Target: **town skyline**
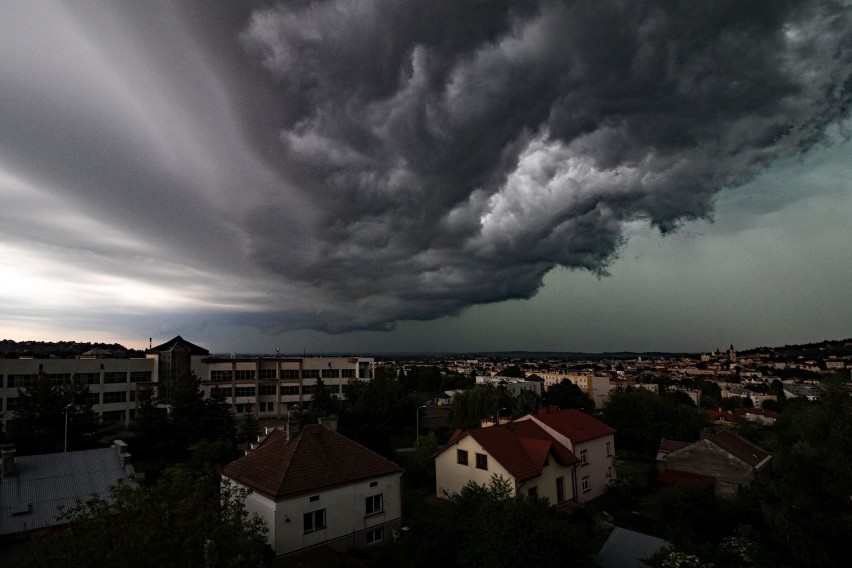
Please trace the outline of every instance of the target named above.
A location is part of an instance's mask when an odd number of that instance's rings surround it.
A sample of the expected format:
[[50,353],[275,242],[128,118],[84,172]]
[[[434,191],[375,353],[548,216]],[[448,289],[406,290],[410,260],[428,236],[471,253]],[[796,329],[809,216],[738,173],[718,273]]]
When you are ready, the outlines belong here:
[[257,1],[247,6],[159,3],[102,5],[31,2],[9,5],[0,24],[0,107],[0,337],[11,339],[105,341],[141,348],[181,333],[217,353],[553,351],[704,352],[731,344],[743,348],[813,342],[852,335],[852,246],[852,165],[849,142],[852,8],[834,0],[762,4],[751,11],[711,3],[694,11],[654,1],[636,2],[630,9],[544,1],[513,8],[494,2],[349,4],[328,0],[302,5]]

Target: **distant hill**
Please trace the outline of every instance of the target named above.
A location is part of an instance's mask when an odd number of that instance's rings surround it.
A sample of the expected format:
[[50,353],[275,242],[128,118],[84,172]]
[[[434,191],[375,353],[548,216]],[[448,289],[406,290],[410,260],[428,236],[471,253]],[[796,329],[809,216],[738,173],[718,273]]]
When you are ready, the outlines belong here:
[[23,357],[46,358],[58,358],[62,359],[75,358],[92,349],[96,348],[109,351],[114,358],[144,357],[144,351],[127,348],[119,344],[64,341],[54,342],[32,341],[24,341],[18,342],[11,340],[5,339],[0,341],[0,358],[18,358]]
[[764,355],[771,359],[790,360],[799,358],[820,361],[830,357],[843,357],[852,356],[852,338],[837,340],[827,340],[816,343],[812,343],[797,345],[786,345],[778,347],[759,347],[740,352],[741,355]]

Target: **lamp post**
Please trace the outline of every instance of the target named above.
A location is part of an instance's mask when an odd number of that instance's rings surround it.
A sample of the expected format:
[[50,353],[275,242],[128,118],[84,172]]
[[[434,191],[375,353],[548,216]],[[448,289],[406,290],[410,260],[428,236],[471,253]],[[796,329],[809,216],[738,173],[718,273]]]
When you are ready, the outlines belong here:
[[71,402],[65,406],[65,417],[64,440],[64,453],[67,453],[68,439],[68,411],[72,406]]
[[415,445],[416,447],[416,443],[418,436],[419,438],[419,415],[420,415],[419,411],[424,408],[428,405],[422,405],[417,408],[416,413],[416,420],[415,441]]
[[504,408],[501,408],[496,411],[495,422],[495,426],[500,425],[499,420],[500,416],[500,412],[504,410],[507,410],[507,407],[502,407]]

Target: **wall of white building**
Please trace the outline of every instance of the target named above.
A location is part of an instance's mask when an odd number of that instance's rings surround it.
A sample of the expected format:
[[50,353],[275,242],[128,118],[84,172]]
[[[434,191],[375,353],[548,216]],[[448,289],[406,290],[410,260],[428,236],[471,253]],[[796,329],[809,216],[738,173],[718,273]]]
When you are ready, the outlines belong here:
[[[277,501],[255,492],[246,499],[246,509],[263,517],[269,529],[267,536],[269,544],[274,548],[279,557],[302,549],[329,542],[336,543],[343,549],[348,548],[355,544],[367,544],[368,533],[380,530],[383,543],[392,540],[391,531],[400,527],[402,514],[401,472],[390,475],[366,480],[313,493]],[[316,511],[324,511],[325,527],[306,531],[304,517],[307,513],[313,516]],[[376,495],[381,495],[382,510],[367,515],[367,499],[371,498],[374,504]]]

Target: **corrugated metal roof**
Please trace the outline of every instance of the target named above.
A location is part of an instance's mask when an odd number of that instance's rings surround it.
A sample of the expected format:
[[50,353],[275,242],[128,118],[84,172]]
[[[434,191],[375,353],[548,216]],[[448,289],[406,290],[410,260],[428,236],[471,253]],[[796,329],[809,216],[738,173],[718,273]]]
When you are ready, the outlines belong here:
[[110,487],[120,480],[134,473],[133,465],[123,463],[123,459],[115,447],[101,449],[29,456],[19,456],[15,458],[16,471],[13,475],[0,478],[0,534],[8,534],[58,524],[59,506],[72,507],[79,498],[84,500],[92,495],[107,496]]

